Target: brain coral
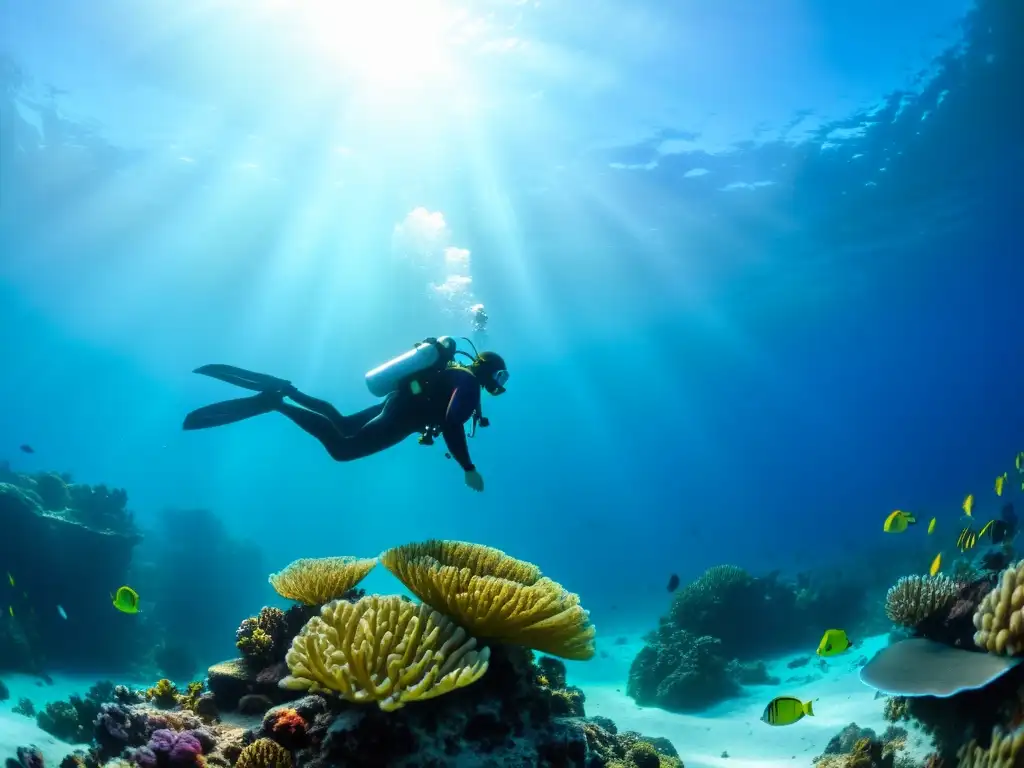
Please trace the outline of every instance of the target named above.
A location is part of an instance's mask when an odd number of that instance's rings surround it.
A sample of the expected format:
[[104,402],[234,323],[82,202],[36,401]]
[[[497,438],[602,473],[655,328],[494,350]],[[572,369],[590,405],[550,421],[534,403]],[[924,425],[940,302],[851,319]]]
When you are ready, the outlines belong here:
[[294,640],[286,658],[291,674],[279,683],[282,688],[316,693],[331,691],[350,701],[359,703],[375,701],[382,710],[393,711],[414,700],[430,699],[475,682],[487,671],[490,652],[487,647],[476,651],[476,640],[451,621],[426,605],[410,603],[396,596],[381,597],[375,595],[362,598],[356,603],[338,600],[324,606],[319,617],[312,618]]

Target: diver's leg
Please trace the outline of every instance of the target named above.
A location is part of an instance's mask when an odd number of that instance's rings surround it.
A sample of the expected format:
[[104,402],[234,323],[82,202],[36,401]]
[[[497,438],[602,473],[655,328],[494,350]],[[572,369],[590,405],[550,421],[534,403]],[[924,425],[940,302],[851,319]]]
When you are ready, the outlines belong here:
[[341,442],[331,456],[339,461],[350,461],[374,454],[396,445],[419,431],[425,424],[408,398],[398,394],[394,393],[386,397],[378,415],[368,421],[355,433]]
[[[376,416],[367,420],[352,436],[346,437],[326,417],[285,403],[279,410],[320,441],[336,461],[350,461],[374,454],[393,446],[418,431],[420,427],[408,404],[399,396],[392,394],[372,409],[377,411]],[[364,418],[367,412],[358,413],[355,418]]]
[[330,402],[302,393],[293,387],[286,392],[287,396],[304,408],[321,415],[330,420],[341,433],[347,436],[355,433],[380,413],[383,407],[383,403],[379,403],[349,416],[343,416]]
[[305,431],[319,440],[330,454],[334,455],[334,446],[345,439],[344,435],[330,419],[325,416],[310,410],[283,402],[276,405],[276,410],[283,414]]

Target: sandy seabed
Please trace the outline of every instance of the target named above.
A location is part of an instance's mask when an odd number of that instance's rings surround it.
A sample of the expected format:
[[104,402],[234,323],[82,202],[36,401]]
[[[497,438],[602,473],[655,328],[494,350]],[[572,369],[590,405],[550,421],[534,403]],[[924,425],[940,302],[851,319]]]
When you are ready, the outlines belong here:
[[[807,768],[841,729],[852,723],[874,730],[880,736],[890,724],[883,719],[884,699],[875,699],[875,691],[859,681],[860,664],[887,644],[887,635],[868,638],[845,654],[823,661],[814,655],[814,651],[781,657],[768,663],[768,673],[782,681],[778,686],[747,686],[743,695],[697,714],[674,714],[655,707],[641,707],[625,694],[630,663],[643,646],[641,637],[625,637],[625,643],[601,646],[607,656],[571,666],[568,681],[584,690],[587,716],[602,715],[614,721],[620,731],[633,730],[650,737],[663,737],[671,740],[687,768]],[[766,704],[779,694],[814,700],[814,715],[789,726],[774,727],[760,721]],[[909,730],[907,753],[921,760],[930,750],[930,740],[906,723],[899,724]],[[790,669],[790,662],[811,656],[808,664]]]
[[[688,768],[803,768],[811,766],[813,758],[823,752],[830,739],[851,722],[883,734],[888,724],[882,717],[884,702],[858,679],[859,663],[886,645],[885,635],[869,638],[844,655],[827,660],[823,666],[812,651],[776,659],[768,664],[769,673],[783,681],[777,686],[748,686],[743,695],[698,714],[676,714],[652,707],[640,707],[625,694],[630,663],[643,645],[641,637],[624,637],[625,643],[603,645],[604,655],[585,664],[570,664],[569,682],[585,691],[587,716],[601,715],[613,720],[620,731],[633,730],[651,737],[665,737],[673,743]],[[11,697],[0,704],[0,760],[13,757],[18,746],[35,745],[42,751],[46,764],[52,768],[77,747],[57,740],[37,727],[35,720],[10,711],[22,696],[31,699],[39,711],[50,701],[64,699],[74,693],[84,694],[101,676],[54,675],[52,685],[43,685],[38,678],[21,675],[4,675]],[[815,716],[786,727],[770,727],[760,720],[765,706],[773,697],[785,694],[814,700]],[[908,751],[920,759],[929,751],[929,739],[911,728]],[[808,664],[791,669],[788,664],[801,657],[812,656]],[[114,680],[140,687],[145,681]]]

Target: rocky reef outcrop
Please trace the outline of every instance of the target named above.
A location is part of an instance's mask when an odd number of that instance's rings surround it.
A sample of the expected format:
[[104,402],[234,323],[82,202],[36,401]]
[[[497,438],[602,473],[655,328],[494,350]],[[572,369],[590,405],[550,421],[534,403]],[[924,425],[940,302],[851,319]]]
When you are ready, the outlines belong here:
[[6,465],[0,466],[0,562],[4,563],[3,610],[11,618],[0,627],[0,666],[34,673],[50,662],[67,667],[97,667],[122,659],[133,640],[122,615],[109,609],[109,592],[127,580],[133,549],[141,540],[123,490],[73,483],[69,477],[50,473],[29,475],[12,472]]
[[857,626],[866,615],[862,588],[857,585],[833,581],[814,586],[808,575],[793,583],[783,581],[775,574],[757,578],[741,568],[726,565],[713,567],[674,595],[668,614],[660,619],[659,628],[647,636],[645,645],[632,663],[626,692],[641,705],[657,706],[672,711],[697,711],[738,694],[744,684],[771,683],[760,660],[783,651],[816,646],[824,626]]

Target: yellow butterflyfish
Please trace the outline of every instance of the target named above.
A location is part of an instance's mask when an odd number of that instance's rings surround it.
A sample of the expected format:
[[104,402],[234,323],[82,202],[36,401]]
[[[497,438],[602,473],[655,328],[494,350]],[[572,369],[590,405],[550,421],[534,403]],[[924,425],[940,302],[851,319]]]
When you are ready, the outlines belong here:
[[964,511],[967,516],[971,516],[972,514],[974,499],[973,494],[968,494],[965,498],[962,507]]
[[131,587],[125,586],[121,586],[117,591],[116,595],[112,595],[113,604],[119,611],[130,614],[138,613],[139,596]]
[[935,558],[932,563],[929,570],[930,575],[934,577],[939,571],[941,567],[941,552]]
[[900,533],[906,531],[908,526],[916,523],[916,518],[912,515],[906,512],[899,510],[891,512],[884,522],[883,526],[883,530],[888,533]]
[[1005,472],[996,478],[994,486],[997,496],[1001,496],[1003,491],[1004,484],[1008,476]]
[[936,528],[937,519],[933,517],[930,521],[928,526],[927,533],[932,534]]

